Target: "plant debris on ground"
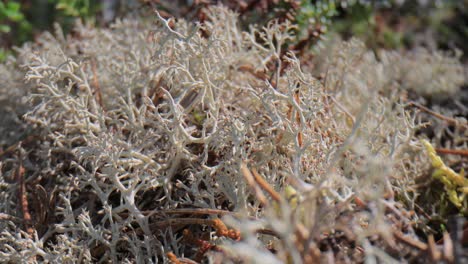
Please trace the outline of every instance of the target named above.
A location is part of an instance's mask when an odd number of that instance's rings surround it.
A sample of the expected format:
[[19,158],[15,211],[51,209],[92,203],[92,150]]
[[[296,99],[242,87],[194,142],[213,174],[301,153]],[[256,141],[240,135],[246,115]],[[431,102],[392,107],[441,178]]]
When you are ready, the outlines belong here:
[[[434,50],[427,47],[393,50],[370,47],[358,38],[342,39],[339,35],[301,29],[301,25],[290,19],[271,19],[264,25],[251,25],[248,30],[240,27],[239,14],[221,5],[206,5],[197,10],[198,22],[172,18],[155,10],[154,19],[121,18],[106,29],[79,22],[70,34],[64,34],[59,26],[20,47],[0,65],[0,263],[357,263],[434,262],[461,263],[467,260],[468,180],[464,173],[467,162],[466,69],[458,52]],[[308,32],[318,36],[309,43],[297,37]]]

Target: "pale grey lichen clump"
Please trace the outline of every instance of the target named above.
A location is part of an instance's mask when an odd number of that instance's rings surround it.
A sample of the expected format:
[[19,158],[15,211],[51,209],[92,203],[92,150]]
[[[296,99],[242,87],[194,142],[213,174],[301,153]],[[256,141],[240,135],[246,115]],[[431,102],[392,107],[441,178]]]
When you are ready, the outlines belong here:
[[413,90],[419,94],[436,99],[449,98],[453,96],[458,92],[460,87],[466,82],[465,78],[464,69],[459,60],[460,54],[456,54],[456,56],[447,55],[439,51],[431,52],[423,48],[421,48],[403,57],[399,65],[402,73],[401,83],[405,88]]
[[[122,263],[167,262],[166,252],[172,252],[179,257],[191,257],[198,247],[184,242],[181,230],[188,227],[157,224],[172,217],[163,210],[182,208],[221,209],[240,213],[223,219],[240,232],[242,238],[238,241],[212,234],[208,238],[223,249],[223,253],[207,253],[212,260],[221,254],[225,261],[282,263],[286,261],[300,263],[309,257],[305,252],[315,252],[326,233],[332,238],[338,231],[344,234],[339,252],[334,249],[336,259],[400,260],[410,254],[410,249],[393,239],[396,222],[405,224],[404,233],[416,237],[409,223],[411,216],[395,214],[394,190],[407,187],[428,168],[414,132],[417,127],[415,120],[405,111],[401,96],[405,88],[420,89],[423,85],[404,68],[405,74],[388,72],[397,61],[392,58],[380,61],[357,40],[342,42],[322,60],[317,60],[317,67],[327,70],[323,81],[313,78],[311,69],[303,68],[299,59],[281,49],[291,38],[293,24],[272,22],[265,28],[242,32],[238,28],[236,15],[220,6],[207,11],[208,19],[202,26],[159,18],[156,23],[132,20],[118,21],[107,30],[78,25],[71,36],[64,36],[58,28],[55,35],[43,34],[35,44],[28,44],[17,50],[19,55],[2,66],[1,100],[13,104],[9,113],[17,118],[8,130],[28,133],[26,126],[33,127],[42,136],[21,146],[22,152],[3,161],[0,179],[0,213],[21,219],[15,178],[16,166],[22,156],[29,201],[48,204],[50,208],[30,207],[33,217],[34,234],[27,233],[22,222],[14,219],[0,221],[0,263],[21,261],[55,263],[107,262]],[[289,185],[297,191],[296,204],[286,203],[266,208],[260,204],[241,172],[242,165],[255,169],[280,194]],[[450,68],[443,70],[417,68],[440,81],[424,86],[431,90],[443,89],[451,93],[460,80]],[[205,227],[193,225],[189,227],[196,236],[206,233]],[[3,133],[0,141],[5,147],[16,142]],[[276,236],[258,235],[256,230],[270,229]],[[357,196],[369,206],[363,209],[353,203]],[[445,57],[436,56],[433,60],[456,64]],[[305,248],[297,248],[297,242],[303,238]],[[331,256],[316,253],[322,260]],[[412,68],[410,59],[402,64]]]

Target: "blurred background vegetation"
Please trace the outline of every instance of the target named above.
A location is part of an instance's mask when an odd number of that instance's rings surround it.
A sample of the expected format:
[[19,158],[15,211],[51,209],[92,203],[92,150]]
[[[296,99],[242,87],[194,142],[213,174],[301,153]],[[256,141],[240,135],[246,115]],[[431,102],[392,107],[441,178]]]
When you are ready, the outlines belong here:
[[201,8],[208,5],[222,3],[239,12],[244,29],[251,24],[265,24],[273,18],[283,20],[288,19],[298,24],[297,41],[291,45],[296,48],[307,49],[319,42],[329,32],[337,32],[346,39],[352,36],[357,36],[365,40],[370,48],[383,48],[392,49],[409,48],[422,45],[432,49],[458,49],[463,51],[463,60],[466,61],[468,50],[468,10],[468,0],[330,0],[241,0],[237,1],[217,0],[62,0],[2,0],[0,4],[0,61],[5,59],[14,45],[20,45],[24,42],[34,40],[34,36],[45,30],[51,30],[54,22],[60,23],[66,33],[70,31],[76,19],[80,19],[98,26],[105,26],[117,18],[127,16],[154,17],[153,8],[160,10],[167,16],[184,17],[185,19],[202,20]]

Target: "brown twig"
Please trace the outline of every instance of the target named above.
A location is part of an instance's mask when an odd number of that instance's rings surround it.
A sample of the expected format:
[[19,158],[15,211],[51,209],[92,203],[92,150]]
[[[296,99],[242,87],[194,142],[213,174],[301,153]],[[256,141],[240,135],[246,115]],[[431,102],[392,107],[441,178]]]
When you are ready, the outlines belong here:
[[171,263],[174,264],[182,264],[182,263],[173,252],[170,252],[166,253],[166,255]]
[[270,229],[263,228],[255,230],[255,232],[259,234],[273,236],[279,238],[280,238],[280,235],[276,232]]
[[448,154],[464,156],[468,156],[468,150],[464,149],[449,149],[441,148],[437,148],[435,149],[438,154]]
[[96,99],[98,103],[101,107],[103,109],[102,95],[98,78],[97,71],[96,59],[92,57],[91,62],[91,67],[93,74],[93,85],[95,92]]
[[160,210],[146,211],[142,212],[147,215],[162,214],[184,214],[203,215],[218,215],[222,216],[227,215],[233,215],[237,214],[234,212],[223,210],[217,209],[203,208],[183,208],[179,209]]
[[186,225],[204,225],[212,227],[216,230],[218,235],[222,236],[237,240],[241,237],[239,231],[232,229],[228,229],[223,222],[219,219],[210,219],[188,218],[173,218],[170,219],[159,221],[151,224],[151,227],[162,228],[169,226]]
[[268,75],[263,71],[259,71],[254,69],[252,65],[248,64],[245,64],[240,66],[239,65],[238,70],[241,72],[246,72],[259,79],[263,81],[267,80],[268,79]]
[[415,209],[416,209],[428,219],[431,219],[431,216],[426,212],[425,211],[422,207],[415,203],[415,205],[414,203]]
[[172,219],[168,219],[152,223],[151,226],[153,228],[164,228],[169,226],[184,225],[194,225],[192,224],[199,225],[206,225],[210,226],[212,224],[209,219],[191,218],[170,218]]
[[430,235],[428,238],[428,247],[429,253],[431,257],[432,260],[438,262],[441,258],[441,252],[437,249],[433,235]]
[[166,255],[171,263],[174,264],[197,264],[200,263],[186,258],[179,258],[172,252],[167,252]]
[[409,104],[407,105],[414,106],[429,114],[446,122],[451,125],[458,126],[459,126],[465,129],[468,129],[468,124],[465,122],[463,122],[463,123],[453,118],[448,117],[434,111],[430,109],[415,102],[409,102]]
[[255,168],[252,168],[252,172],[255,180],[258,184],[261,187],[277,202],[281,202],[282,198],[280,194],[274,190],[268,182],[259,174]]
[[[293,121],[293,116],[292,118],[293,110],[294,110],[293,105],[290,104],[288,107],[287,115],[287,119]],[[303,145],[303,136],[301,132],[298,132],[297,137],[298,143],[301,148]],[[300,105],[300,101],[299,92],[295,92],[294,97],[295,102]],[[295,118],[295,122],[300,125],[300,116],[298,112],[296,112]],[[285,133],[281,133],[277,136],[276,141],[276,143],[279,143],[283,137],[283,134]]]
[[212,222],[213,227],[216,229],[218,237],[219,236],[221,236],[230,238],[234,240],[239,240],[240,238],[240,233],[238,230],[232,229],[228,229],[224,223],[219,218],[217,219],[213,219]]
[[[299,146],[302,147],[303,145],[303,137],[301,132],[298,132],[297,138]],[[294,99],[299,106],[300,103],[300,98],[298,90],[294,95]],[[299,112],[296,112],[296,122],[299,126],[301,122]]]
[[[164,228],[170,226],[196,225],[204,225],[212,227],[216,230],[218,235],[230,238],[234,240],[240,240],[240,231],[233,229],[228,229],[224,223],[221,219],[210,219],[188,218],[172,218],[170,219],[164,220],[152,223],[150,228]],[[258,232],[256,233],[274,236],[278,237],[279,235],[275,232],[269,229],[262,228],[255,231]]]
[[33,135],[35,134],[27,136],[25,139],[24,139],[12,145],[11,145],[4,150],[2,151],[0,151],[0,158],[2,158],[4,156],[13,152],[18,148],[19,144],[29,143],[29,142],[38,137],[38,135]]
[[19,158],[19,162],[18,167],[16,173],[16,180],[19,186],[18,193],[18,199],[20,202],[21,211],[23,216],[24,224],[27,233],[32,237],[34,233],[34,230],[31,225],[32,218],[29,209],[27,197],[27,193],[25,183],[24,176],[25,170],[23,166],[21,151],[20,150]]
[[247,165],[243,162],[242,161],[241,167],[241,171],[248,184],[254,192],[257,198],[263,206],[265,206],[269,204],[269,203],[266,197],[256,182],[254,177],[251,172],[247,167]]
[[186,229],[183,232],[183,234],[184,240],[188,243],[195,245],[199,248],[194,258],[196,262],[201,262],[206,253],[207,252],[211,250],[220,251],[221,251],[221,248],[220,248],[214,244],[208,241],[194,237],[190,230]]
[[[233,212],[219,209],[199,208],[180,208],[182,209],[177,209],[159,210],[159,209],[143,211],[142,212],[145,216],[150,217],[156,215],[172,215],[176,214],[187,215],[187,214],[192,215],[219,215],[217,216],[231,215],[237,217],[245,217],[245,215],[238,212]],[[129,213],[127,212],[121,212],[118,216],[124,217],[128,217]],[[247,217],[251,220],[258,220],[256,217],[251,216]]]
[[428,249],[428,245],[420,241],[404,235],[404,234],[397,230],[393,230],[395,231],[393,233],[395,238],[406,244],[422,251],[424,251]]
[[[183,234],[184,240],[189,243],[198,246],[199,248],[195,257],[195,261],[201,262],[204,256],[208,251],[213,250],[218,251],[222,251],[221,248],[210,242],[202,239],[196,238],[192,234],[189,229],[184,229]],[[199,220],[203,220],[203,224],[211,226],[215,229],[218,236],[227,237],[236,240],[240,240],[240,232],[236,230],[232,229],[228,229],[224,223],[219,219],[197,219]]]

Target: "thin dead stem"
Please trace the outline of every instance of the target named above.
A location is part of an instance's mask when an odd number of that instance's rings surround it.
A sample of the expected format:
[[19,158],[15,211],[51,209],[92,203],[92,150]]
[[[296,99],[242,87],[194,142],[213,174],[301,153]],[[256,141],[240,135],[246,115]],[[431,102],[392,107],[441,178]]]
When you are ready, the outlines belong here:
[[280,194],[274,190],[272,186],[259,174],[255,168],[252,168],[252,173],[254,177],[256,182],[261,187],[277,202],[281,202],[282,200],[282,198]]
[[435,148],[436,152],[440,154],[449,154],[453,155],[468,156],[468,150],[464,149],[451,149],[439,148]]
[[460,122],[460,121],[453,118],[448,117],[434,111],[430,109],[415,102],[409,102],[409,105],[412,106],[416,107],[425,112],[448,123],[448,124],[456,126],[459,126],[464,129],[468,129],[468,124],[465,122]]
[[24,224],[27,233],[32,237],[34,234],[34,230],[30,223],[31,223],[32,219],[31,215],[29,211],[29,207],[27,198],[27,194],[24,177],[25,171],[23,164],[21,151],[18,152],[20,152],[19,157],[19,162],[18,167],[16,173],[16,180],[19,186],[18,193],[18,199],[20,202],[21,211],[23,216]]
[[248,169],[246,164],[242,162],[241,167],[241,171],[248,184],[253,191],[255,193],[256,197],[263,206],[265,206],[269,204],[268,200],[260,188],[255,180],[255,178],[252,174],[250,170]]
[[94,85],[96,99],[101,108],[104,109],[103,105],[102,96],[101,90],[98,78],[97,69],[97,63],[95,58],[92,58],[91,61],[91,67],[93,74],[93,87]]

